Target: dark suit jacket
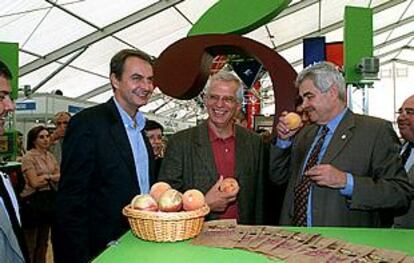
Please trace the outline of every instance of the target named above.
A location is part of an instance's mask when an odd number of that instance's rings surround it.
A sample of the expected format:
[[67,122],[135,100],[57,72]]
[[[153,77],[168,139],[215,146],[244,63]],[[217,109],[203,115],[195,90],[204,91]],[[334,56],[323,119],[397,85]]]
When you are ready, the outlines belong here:
[[[112,98],[106,103],[84,110],[76,115],[71,119],[64,138],[61,168],[61,175],[56,203],[56,224],[53,230],[53,245],[55,249],[55,261],[60,262],[85,262],[95,256],[105,248],[107,243],[118,238],[129,229],[126,218],[122,214],[123,207],[128,204],[135,195],[140,194],[132,150],[120,115]],[[143,135],[147,149],[150,162],[149,165],[150,183],[153,183],[153,162],[152,149],[144,133]]]
[[[200,190],[205,194],[218,180],[213,152],[209,140],[207,123],[205,122],[200,125],[177,133],[169,139],[166,154],[160,170],[159,180],[168,182],[175,188],[183,192],[186,190],[193,188]],[[263,186],[262,151],[263,145],[259,136],[251,132],[246,129],[236,125],[236,153],[235,174],[240,186],[240,191],[238,195],[239,215],[240,223],[247,224],[258,224],[262,223],[263,205]],[[218,215],[211,214],[210,219],[216,218]]]
[[[354,187],[351,200],[346,198],[337,190],[325,187],[314,186],[312,194],[312,208],[313,226],[337,226],[374,227],[381,226],[380,213],[385,209],[392,211],[407,208],[412,192],[412,187],[408,182],[407,177],[399,157],[400,144],[391,124],[384,120],[376,118],[354,114],[349,109],[336,129],[331,141],[321,161],[324,164],[330,164],[341,170],[352,174],[354,178]],[[278,183],[288,182],[281,218],[281,224],[292,225],[293,209],[293,189],[300,178],[306,156],[318,130],[318,126],[310,125],[303,128],[294,139],[292,147],[283,150],[273,146],[271,150],[271,179]]]
[[[414,199],[411,201],[409,210],[403,215],[399,216],[394,219],[394,227],[397,228],[408,228],[413,229],[414,227]],[[410,168],[409,166],[407,173],[410,183],[414,185],[414,166],[413,164]]]

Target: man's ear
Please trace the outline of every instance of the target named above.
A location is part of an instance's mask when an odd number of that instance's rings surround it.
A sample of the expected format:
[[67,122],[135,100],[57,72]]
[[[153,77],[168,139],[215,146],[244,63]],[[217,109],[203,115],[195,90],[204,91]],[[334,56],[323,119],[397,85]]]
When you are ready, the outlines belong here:
[[339,97],[339,93],[338,89],[336,85],[332,85],[328,92],[332,97],[336,97],[337,98]]
[[204,107],[207,108],[207,97],[208,97],[206,93],[204,93],[203,95],[203,99],[202,97],[203,101]]
[[117,79],[115,74],[113,73],[111,73],[110,77],[111,85],[116,89],[118,89],[119,85],[119,80]]

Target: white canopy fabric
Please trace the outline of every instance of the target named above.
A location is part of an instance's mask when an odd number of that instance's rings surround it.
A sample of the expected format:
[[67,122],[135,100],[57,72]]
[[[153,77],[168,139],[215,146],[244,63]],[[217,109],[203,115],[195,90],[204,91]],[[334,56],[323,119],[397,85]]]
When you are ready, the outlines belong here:
[[[20,46],[19,61],[20,73],[19,86],[29,85],[33,88],[60,69],[60,71],[39,88],[36,92],[51,92],[58,89],[62,91],[65,96],[99,102],[106,101],[112,94],[108,81],[109,61],[113,54],[123,48],[136,48],[156,57],[171,44],[180,39],[185,37],[192,26],[202,14],[218,1],[214,0],[120,0],[116,1],[102,0],[2,0],[0,4],[0,42],[18,42]],[[304,37],[325,36],[327,42],[342,41],[344,7],[348,5],[373,8],[374,16],[374,55],[380,58],[382,79],[369,92],[370,102],[384,96],[387,101],[378,109],[373,102],[369,104],[370,114],[377,115],[393,120],[393,113],[407,94],[413,94],[414,36],[414,0],[301,0],[293,0],[287,9],[266,25],[245,35],[276,50],[299,71],[302,67],[303,46],[302,42]],[[202,112],[197,101],[184,102],[172,99],[155,91],[154,99],[142,110],[174,118],[194,118]],[[263,96],[265,106],[273,103],[272,96]],[[271,94],[270,85],[264,79],[264,91]],[[354,91],[356,101],[363,99],[359,91]],[[252,0],[252,5],[261,3]]]

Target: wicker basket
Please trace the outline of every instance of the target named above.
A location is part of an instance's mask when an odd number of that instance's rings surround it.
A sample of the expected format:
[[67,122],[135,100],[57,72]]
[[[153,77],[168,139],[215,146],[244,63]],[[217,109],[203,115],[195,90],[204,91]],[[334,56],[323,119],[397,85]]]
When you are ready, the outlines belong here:
[[197,236],[201,231],[204,220],[204,216],[208,214],[210,210],[207,205],[199,209],[192,211],[170,212],[160,212],[144,211],[133,209],[129,205],[123,208],[123,213],[128,219],[131,228],[134,235],[145,240],[159,242],[173,242],[188,239]]

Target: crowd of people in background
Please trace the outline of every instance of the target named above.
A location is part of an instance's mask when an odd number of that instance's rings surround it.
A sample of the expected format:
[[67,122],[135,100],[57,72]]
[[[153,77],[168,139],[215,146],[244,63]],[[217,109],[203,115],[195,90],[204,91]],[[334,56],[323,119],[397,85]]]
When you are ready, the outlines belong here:
[[[55,262],[89,262],[129,229],[128,222],[121,212],[134,196],[148,193],[152,183],[162,180],[181,192],[194,188],[202,191],[211,210],[207,220],[232,218],[243,224],[291,225],[297,226],[378,227],[414,228],[414,99],[414,95],[406,99],[399,109],[397,123],[403,141],[402,145],[390,122],[385,120],[353,113],[346,105],[345,81],[340,72],[330,64],[322,62],[304,69],[297,77],[298,98],[295,102],[296,112],[301,116],[301,125],[293,130],[287,125],[286,112],[278,116],[274,135],[268,129],[253,131],[247,129],[247,120],[242,110],[243,84],[234,73],[223,71],[211,76],[206,85],[203,101],[209,118],[195,127],[180,131],[166,138],[163,126],[156,121],[146,119],[140,108],[148,103],[154,89],[152,58],[142,52],[126,49],[115,54],[110,63],[110,80],[114,96],[107,102],[84,110],[73,116],[66,112],[56,113],[54,121],[55,128],[52,132],[44,126],[35,126],[27,133],[27,147],[24,149],[21,135],[19,156],[25,183],[23,190],[16,195],[13,191],[7,175],[0,172],[0,235],[0,262],[46,262],[46,253],[51,235]],[[5,64],[0,61],[0,135],[4,132],[4,116],[15,109],[10,97],[10,80],[12,76]],[[235,178],[240,186],[237,192],[227,193],[219,190],[220,183],[227,177]]]

